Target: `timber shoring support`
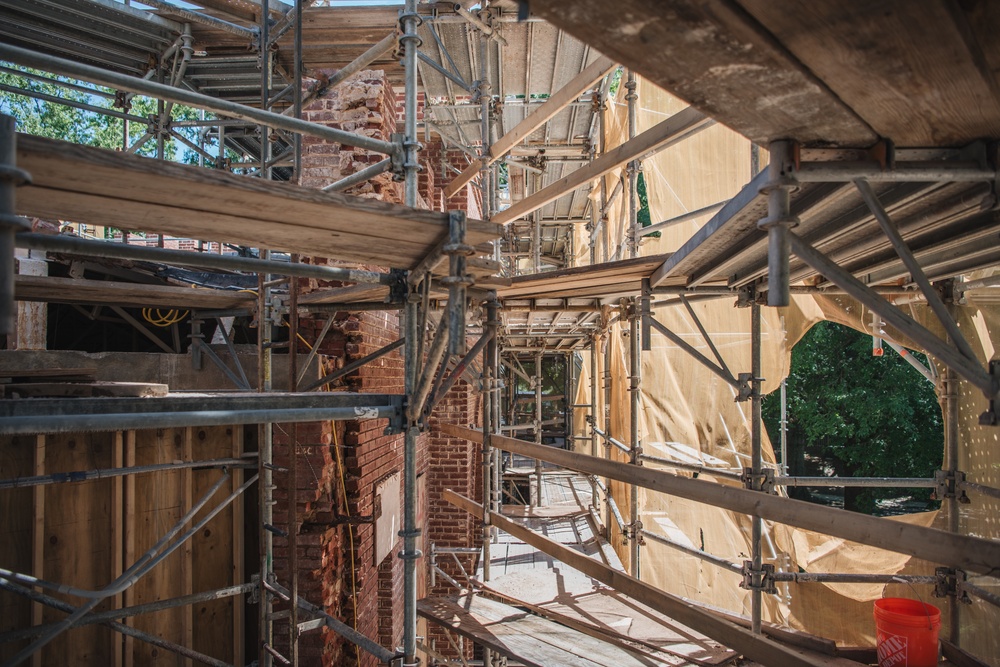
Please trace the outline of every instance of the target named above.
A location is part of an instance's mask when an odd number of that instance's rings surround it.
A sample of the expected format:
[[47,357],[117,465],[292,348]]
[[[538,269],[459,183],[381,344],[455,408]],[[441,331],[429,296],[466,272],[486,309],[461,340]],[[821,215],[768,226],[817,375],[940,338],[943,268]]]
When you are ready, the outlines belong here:
[[[503,436],[493,436],[493,446],[583,473],[600,475],[660,492],[781,523],[807,529],[977,573],[989,573],[1000,567],[1000,542],[907,524],[753,491],[675,475],[659,470],[599,459],[583,454],[561,450]],[[479,430],[444,424],[440,427],[444,433],[478,442],[483,438]]]
[[[548,555],[638,601],[654,608],[695,630],[720,641],[750,658],[768,665],[781,665],[785,667],[827,667],[853,665],[857,663],[825,656],[815,659],[796,649],[785,646],[764,636],[756,636],[742,627],[711,612],[699,608],[693,603],[665,592],[537,533],[501,515],[493,515],[494,525]],[[478,517],[482,517],[482,506],[450,490],[443,492],[444,500]]]

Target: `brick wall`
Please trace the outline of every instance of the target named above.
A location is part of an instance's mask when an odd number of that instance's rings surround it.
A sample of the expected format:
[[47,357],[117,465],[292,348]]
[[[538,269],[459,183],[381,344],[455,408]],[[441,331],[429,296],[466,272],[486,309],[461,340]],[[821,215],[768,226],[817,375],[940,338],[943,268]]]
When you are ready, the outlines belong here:
[[[296,442],[298,488],[294,494],[300,520],[298,547],[300,594],[350,625],[383,646],[392,649],[402,644],[403,562],[396,556],[402,546],[400,538],[382,561],[375,563],[375,525],[368,521],[345,524],[343,508],[355,519],[373,516],[376,486],[390,474],[403,470],[403,435],[385,435],[387,420],[361,420],[335,423],[314,423],[274,427],[275,463],[287,467],[293,436]],[[464,441],[447,438],[434,431],[440,421],[464,424],[478,421],[479,399],[470,386],[460,381],[432,415],[430,432],[417,439],[417,473],[426,490],[417,514],[428,518],[419,549],[427,555],[431,541],[446,546],[473,546],[479,528],[469,515],[445,505],[439,496],[445,487],[479,498],[479,449]],[[365,70],[318,100],[303,113],[307,120],[386,139],[396,130],[395,94],[382,72]],[[380,311],[360,313],[339,313],[319,349],[324,372],[331,371],[399,339],[400,319],[397,312]],[[313,139],[304,139],[302,185],[319,188],[383,158],[354,149]],[[367,393],[402,393],[404,365],[401,351],[393,351],[343,379],[345,389]],[[332,632],[324,630],[309,633],[300,639],[301,664],[355,665],[359,654]],[[445,206],[441,188],[451,178],[439,179],[442,159],[464,167],[465,159],[459,151],[447,151],[437,142],[419,156],[426,167],[418,178],[421,204],[441,209]],[[388,173],[347,193],[394,202],[402,201],[402,187]],[[287,527],[289,494],[281,475],[276,475],[275,526]],[[280,582],[288,584],[288,541],[275,537],[275,570]],[[325,320],[318,317],[300,319],[300,334],[313,346]],[[300,289],[307,292],[336,284],[301,278]],[[468,190],[446,203],[450,209],[469,207]],[[418,579],[426,578],[428,558],[418,561]],[[377,663],[362,651],[360,663],[366,667]],[[287,626],[276,626],[279,639],[287,636]],[[305,258],[311,263],[329,263],[321,258]],[[438,641],[438,647],[447,651],[447,642]],[[437,595],[454,592],[438,587]],[[279,649],[288,644],[284,640],[275,642]]]
[[[482,468],[481,446],[440,433],[440,424],[445,423],[461,425],[481,424],[482,396],[463,380],[457,383],[438,405],[429,420],[428,453],[431,474],[427,480],[428,514],[432,519],[427,525],[428,540],[438,547],[475,547],[480,545],[481,522],[464,511],[454,507],[442,498],[443,492],[448,489],[481,502]],[[428,624],[428,639],[441,654],[452,656],[454,652],[441,626]],[[464,583],[461,569],[450,555],[437,558],[439,567],[459,583]],[[438,578],[436,586],[428,591],[428,595],[446,596],[456,594],[454,587],[442,578]],[[470,556],[462,554],[459,558],[468,572],[472,571],[477,560]]]

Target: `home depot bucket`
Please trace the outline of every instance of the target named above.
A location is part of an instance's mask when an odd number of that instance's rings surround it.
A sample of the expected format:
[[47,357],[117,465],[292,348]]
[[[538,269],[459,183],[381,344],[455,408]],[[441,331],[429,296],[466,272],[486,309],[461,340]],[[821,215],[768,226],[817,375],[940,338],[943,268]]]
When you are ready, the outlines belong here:
[[938,637],[940,626],[940,612],[937,608],[919,601],[903,598],[882,598],[875,601],[874,609],[879,667],[938,667]]

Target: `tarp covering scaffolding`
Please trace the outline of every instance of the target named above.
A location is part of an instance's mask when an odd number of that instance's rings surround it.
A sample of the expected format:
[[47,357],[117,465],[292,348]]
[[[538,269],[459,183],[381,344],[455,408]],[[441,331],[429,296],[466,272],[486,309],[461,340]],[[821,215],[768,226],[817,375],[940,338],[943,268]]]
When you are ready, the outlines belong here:
[[[751,463],[751,401],[737,402],[735,389],[664,336],[653,333],[649,350],[642,351],[639,432],[642,454],[705,467],[699,477],[741,487],[738,475]],[[705,213],[660,229],[660,238],[646,237],[641,244],[641,256],[676,252],[718,208],[712,206],[731,198],[760,170],[767,151],[755,151],[747,139],[718,124],[643,161],[642,168],[652,222],[669,220],[707,207]],[[872,601],[884,595],[922,598],[949,612],[946,600],[931,598],[934,586],[874,583],[778,583],[777,593],[763,596],[763,620],[791,626],[834,639],[843,645],[873,645]],[[935,575],[935,564],[793,527],[764,522],[762,556],[780,572]],[[752,553],[751,517],[639,488],[637,498],[642,529],[740,566]],[[850,298],[797,294],[789,307],[761,309],[761,392],[774,392],[789,371],[792,346],[817,322],[829,319],[871,334],[871,312]],[[640,558],[642,579],[672,593],[749,616],[751,591],[738,587],[743,577],[737,568],[720,567],[652,539],[645,539]],[[597,347],[600,388],[610,381],[610,391],[598,391],[594,413],[599,429],[608,415],[610,434],[627,444],[630,427],[629,325],[618,309],[608,308],[605,314],[612,324]],[[977,425],[986,401],[977,389],[960,383],[958,470],[966,472],[968,481],[994,487],[1000,486],[1000,455],[995,428]],[[735,309],[733,297],[689,297],[690,306],[733,375],[751,370],[751,308]],[[954,525],[947,515],[958,503],[946,503],[942,510],[898,517],[894,519],[997,540],[997,499],[976,493]],[[958,323],[982,363],[994,357],[1000,337],[1000,316],[996,304],[970,293],[967,305],[956,310]],[[960,605],[961,646],[977,656],[1000,656],[1000,637],[990,630],[1000,626],[1000,609],[975,598],[973,605]],[[707,357],[714,355],[682,300],[652,301],[655,319]],[[637,133],[686,108],[683,102],[639,78]],[[609,239],[623,239],[616,252],[597,261],[625,258],[628,229],[628,185],[605,211]],[[605,124],[607,146],[616,146],[629,138],[624,78]],[[606,516],[610,540],[631,572],[629,539],[609,512]],[[609,489],[627,523],[631,504],[631,485],[612,481]],[[591,403],[590,362],[583,362],[576,404]],[[909,305],[915,318],[943,338],[944,334],[922,302]],[[577,440],[576,450],[601,456],[601,441]],[[773,450],[764,431],[763,458],[765,467],[775,467]],[[624,171],[606,176],[605,193],[613,192],[619,179],[627,179]],[[912,343],[887,326],[884,336],[912,349]],[[583,263],[589,239],[581,234],[575,246]],[[583,414],[576,415],[576,434],[590,433]],[[629,454],[608,446],[608,456],[626,462]],[[977,577],[977,584],[990,590],[997,580]],[[595,185],[593,199],[599,202],[601,185]]]

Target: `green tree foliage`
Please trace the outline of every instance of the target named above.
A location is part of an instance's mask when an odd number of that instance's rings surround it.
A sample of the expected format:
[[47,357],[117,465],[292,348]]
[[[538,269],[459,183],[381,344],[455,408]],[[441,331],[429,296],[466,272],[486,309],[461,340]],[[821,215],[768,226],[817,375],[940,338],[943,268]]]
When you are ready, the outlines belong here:
[[[0,113],[14,116],[18,132],[110,149],[120,149],[123,143],[124,121],[107,115],[4,90],[0,92]],[[115,92],[108,89],[87,85],[65,77],[55,77],[32,69],[28,72],[94,89],[94,94],[0,70],[0,85],[98,107],[112,109],[114,100],[100,94]],[[145,118],[155,117],[158,111],[158,101],[149,98],[134,96],[126,113]],[[197,156],[183,147],[179,148],[177,140],[169,139],[165,143],[165,159],[197,163]],[[172,120],[193,120],[198,118],[198,111],[175,104],[171,114]],[[149,141],[136,153],[151,157],[156,155],[156,141]],[[178,132],[197,143],[197,128],[178,128]],[[145,126],[133,122],[130,128],[133,141],[146,130]]]
[[[802,446],[808,456],[820,459],[838,475],[851,476],[931,477],[943,462],[943,432],[941,412],[933,387],[904,360],[888,348],[882,357],[872,356],[870,336],[830,322],[821,322],[812,328],[793,350],[791,371],[786,384],[789,451]],[[877,499],[906,495],[928,500],[930,490],[882,489],[848,489],[845,493],[845,508],[872,513],[876,508]],[[764,420],[773,442],[778,442],[780,411],[779,393],[775,392],[765,398],[763,408]]]

